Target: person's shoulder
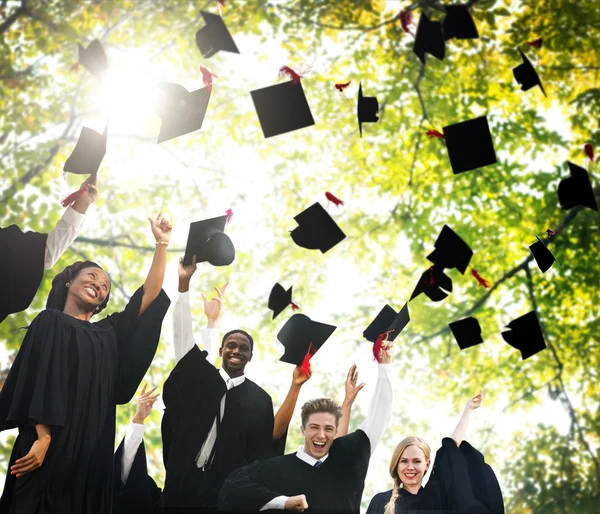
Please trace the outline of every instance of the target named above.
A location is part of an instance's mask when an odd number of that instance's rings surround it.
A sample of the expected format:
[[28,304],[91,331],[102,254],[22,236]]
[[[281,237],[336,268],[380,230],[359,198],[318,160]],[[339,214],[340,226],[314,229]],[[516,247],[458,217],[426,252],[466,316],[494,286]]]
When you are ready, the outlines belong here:
[[368,437],[364,431],[359,429],[344,436],[338,438],[333,441],[332,450],[335,446],[337,448],[355,451],[361,448],[366,448],[370,450],[370,442]]
[[375,494],[371,500],[373,502],[383,502],[387,503],[390,499],[392,494],[392,489],[386,491]]
[[245,384],[247,389],[258,399],[272,402],[271,396],[261,387],[253,381],[246,377],[243,384]]

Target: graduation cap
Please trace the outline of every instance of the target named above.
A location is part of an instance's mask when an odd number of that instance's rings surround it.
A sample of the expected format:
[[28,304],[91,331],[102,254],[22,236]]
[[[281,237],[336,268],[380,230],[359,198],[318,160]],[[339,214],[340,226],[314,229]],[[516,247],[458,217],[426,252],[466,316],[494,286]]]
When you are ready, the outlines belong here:
[[162,121],[157,143],[163,142],[200,129],[203,123],[210,97],[212,88],[206,87],[190,92],[183,86],[173,83],[160,83],[158,87],[160,97],[157,112]]
[[380,119],[377,115],[379,108],[377,97],[363,97],[362,89],[362,85],[360,82],[359,86],[357,106],[357,116],[359,125],[360,137],[362,137],[362,123],[371,122],[376,122]]
[[448,276],[444,274],[442,269],[436,266],[432,266],[422,274],[413,292],[409,301],[411,301],[422,293],[426,294],[431,301],[438,302],[443,300],[449,295],[445,291],[452,292],[452,280]]
[[425,12],[422,12],[418,23],[413,50],[422,63],[425,63],[425,54],[428,53],[440,60],[443,60],[445,56],[445,43],[442,25],[442,22],[434,22],[429,19]]
[[447,126],[443,128],[444,136],[446,141],[449,157],[454,174],[457,174],[483,167],[497,162],[496,156],[486,115],[474,119]]
[[467,244],[448,226],[445,224],[434,245],[436,249],[426,258],[442,269],[450,268],[455,268],[463,275],[474,253]]
[[475,39],[479,38],[479,33],[470,12],[469,7],[465,4],[445,5],[446,15],[443,20],[443,34],[446,41],[453,38],[460,39]]
[[325,253],[347,237],[333,219],[321,205],[318,201],[295,217],[294,218],[299,226],[292,230],[290,234],[293,240],[298,246],[309,249],[319,249],[321,253]]
[[307,355],[314,355],[328,339],[336,329],[336,326],[326,324],[314,321],[304,314],[294,314],[285,324],[277,334],[277,338],[285,348],[284,354],[279,360],[285,362],[299,366],[303,364],[304,360]]
[[537,242],[536,242],[529,246],[529,248],[534,257],[539,268],[544,273],[551,268],[556,259],[540,238],[536,235]]
[[301,82],[288,81],[282,83],[251,91],[251,95],[265,139],[274,136],[301,129],[315,124]]
[[87,127],[82,127],[79,138],[73,151],[64,164],[63,171],[80,175],[92,175],[97,173],[103,158],[106,153],[108,122],[105,125],[103,133],[101,134]]
[[388,336],[388,341],[392,342],[401,332],[410,321],[408,306],[406,303],[398,313],[389,305],[386,304],[376,317],[363,332],[363,337],[369,341],[375,343],[380,334],[393,330]]
[[196,32],[196,44],[201,53],[204,58],[210,58],[218,52],[223,51],[240,54],[240,53],[234,41],[221,16],[205,11],[200,12],[206,24]]
[[545,97],[546,94],[542,84],[540,78],[533,65],[519,47],[519,52],[524,62],[512,69],[515,80],[521,85],[521,91],[526,91],[538,85]]
[[107,57],[101,43],[98,39],[94,39],[86,49],[78,42],[78,53],[79,63],[98,79],[101,79],[101,75],[108,67]]
[[500,333],[504,340],[512,347],[520,350],[523,361],[546,348],[543,334],[535,311],[532,311],[508,323],[507,327],[512,330]]
[[468,317],[449,324],[449,326],[461,350],[483,343],[483,340],[481,336],[481,328],[477,319],[473,317]]
[[235,258],[235,249],[230,239],[224,232],[227,219],[227,215],[191,223],[183,262],[184,267],[190,265],[195,254],[196,262],[199,263],[207,261],[214,266],[226,266],[232,263]]
[[595,196],[588,173],[585,169],[568,161],[567,163],[572,177],[561,180],[558,187],[558,195],[560,204],[563,209],[570,209],[578,205],[582,205],[598,212],[598,207],[596,201]]
[[287,306],[291,304],[293,308],[298,308],[292,301],[292,292],[293,286],[286,291],[278,282],[273,287],[270,294],[268,302],[268,308],[273,310],[273,319],[275,319]]

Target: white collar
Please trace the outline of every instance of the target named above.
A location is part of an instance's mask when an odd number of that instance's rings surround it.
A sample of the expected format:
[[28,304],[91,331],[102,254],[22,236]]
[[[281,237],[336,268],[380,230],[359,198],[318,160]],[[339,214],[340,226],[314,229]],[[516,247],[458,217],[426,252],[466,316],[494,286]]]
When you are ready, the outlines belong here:
[[242,384],[245,380],[245,376],[243,373],[240,377],[231,378],[223,368],[220,368],[219,371],[221,377],[224,381],[227,386],[228,390],[238,386]]
[[319,459],[316,459],[308,454],[304,451],[304,445],[300,446],[296,454],[296,455],[299,459],[312,466],[313,466],[320,460],[323,464],[328,457],[328,454],[323,457]]

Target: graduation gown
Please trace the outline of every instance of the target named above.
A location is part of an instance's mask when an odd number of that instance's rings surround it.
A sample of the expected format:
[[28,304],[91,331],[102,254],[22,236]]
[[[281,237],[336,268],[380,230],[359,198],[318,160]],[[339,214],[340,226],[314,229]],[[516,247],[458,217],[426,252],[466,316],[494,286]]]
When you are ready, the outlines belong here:
[[32,232],[23,233],[17,225],[11,225],[5,228],[0,228],[0,289],[2,293],[0,297],[0,324],[10,314],[22,311],[28,308],[35,295],[43,277],[47,234]]
[[[166,409],[162,424],[163,445],[166,473],[163,501],[167,513],[173,509],[192,508],[215,509],[220,488],[228,475],[234,470],[258,459],[271,457],[273,453],[273,428],[274,420],[272,400],[265,391],[249,379],[228,391],[226,385],[217,369],[207,361],[207,353],[194,346],[177,364],[163,386],[163,397]],[[208,472],[197,467],[196,459],[220,409],[221,398],[227,391],[224,415],[218,427],[214,459]]]
[[0,505],[0,513],[66,513],[89,514],[110,512],[113,483],[112,479],[116,405],[129,403],[153,358],[159,341],[162,321],[170,302],[163,290],[142,315],[138,315],[144,290],[139,287],[122,313],[115,313],[96,323],[76,319],[60,311],[51,309],[42,311],[30,326],[0,394],[0,429],[20,428],[9,462],[9,469],[16,459],[26,455],[37,438],[35,424],[51,425],[51,441],[42,466],[18,479],[8,473]]
[[[329,455],[320,467],[316,468],[297,457],[295,453],[256,462],[233,472],[226,480],[219,497],[219,510],[234,512],[257,512],[270,501],[279,496],[293,496],[305,494],[308,505],[308,512],[315,514],[335,513],[346,514],[358,514],[370,456],[370,443],[366,434],[360,429],[353,433],[336,439],[331,445]],[[274,510],[266,510],[265,512],[281,512]]]
[[[431,477],[425,487],[421,487],[416,495],[400,488],[395,507],[395,514],[411,514],[421,512],[429,514],[504,514],[504,505],[500,488],[492,468],[485,462],[482,454],[464,440],[459,448],[452,438],[444,438],[436,456]],[[392,490],[374,495],[366,514],[383,514],[392,494]]]

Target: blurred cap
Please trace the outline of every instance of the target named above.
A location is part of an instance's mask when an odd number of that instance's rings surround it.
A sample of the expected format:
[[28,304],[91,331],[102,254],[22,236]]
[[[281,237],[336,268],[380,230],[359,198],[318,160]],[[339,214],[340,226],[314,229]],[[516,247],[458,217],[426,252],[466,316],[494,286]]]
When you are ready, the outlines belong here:
[[275,319],[287,306],[291,304],[292,300],[292,292],[293,286],[286,291],[278,282],[273,287],[270,294],[268,301],[268,308],[273,310],[273,319]]
[[466,270],[473,255],[473,252],[467,244],[448,226],[445,224],[434,245],[436,249],[426,258],[442,269],[447,269],[455,268],[463,274]]
[[413,50],[422,63],[426,60],[425,54],[428,53],[440,60],[443,60],[445,56],[445,41],[441,22],[432,22],[424,12],[422,12],[418,23]]
[[82,128],[79,138],[73,151],[64,164],[63,171],[75,174],[84,175],[98,174],[97,173],[106,151],[108,125],[107,121],[103,133],[101,134],[87,127]]
[[208,262],[214,266],[226,266],[232,263],[235,258],[235,249],[230,239],[224,232],[227,216],[220,216],[220,217],[208,219],[191,223],[183,262],[184,266],[192,264],[193,257],[195,254],[197,263]]
[[537,242],[536,242],[529,246],[529,248],[534,257],[539,268],[544,273],[551,268],[556,259],[540,238],[536,235]]
[[479,33],[470,12],[469,7],[465,4],[455,4],[453,5],[444,5],[446,15],[443,20],[443,29],[444,39],[447,40],[454,38],[459,39],[475,39],[479,38]]
[[369,341],[375,343],[379,335],[393,329],[394,331],[388,334],[388,341],[392,342],[402,331],[410,320],[408,306],[406,303],[398,313],[389,305],[386,304],[376,317],[363,332],[363,337]]
[[251,91],[251,95],[265,139],[271,137],[301,129],[315,124],[313,117],[304,92],[301,82],[286,82]]
[[515,80],[521,85],[521,91],[527,91],[532,88],[539,85],[540,88],[545,97],[546,94],[538,74],[532,64],[522,51],[519,49],[523,62],[523,63],[512,69]]
[[357,105],[357,116],[359,125],[360,137],[362,137],[362,123],[371,122],[376,122],[380,119],[377,115],[379,108],[377,97],[364,97],[362,91],[362,85],[360,82],[359,87]]
[[413,292],[409,301],[411,301],[416,297],[423,293],[432,301],[437,302],[444,300],[448,295],[445,291],[452,292],[452,280],[448,276],[444,274],[442,269],[436,266],[432,266],[422,274]]
[[190,92],[181,85],[173,83],[158,83],[159,99],[157,112],[162,121],[157,144],[201,129],[210,98],[212,87],[206,87]]
[[512,330],[503,332],[501,334],[504,340],[511,346],[516,349],[520,350],[523,361],[546,348],[546,346],[541,328],[535,311],[532,311],[512,321],[507,326]]
[[290,232],[290,234],[293,240],[298,246],[309,249],[319,249],[321,253],[325,253],[347,237],[319,202],[317,202],[293,218],[300,225]]
[[473,317],[468,317],[449,324],[449,326],[461,350],[483,343],[483,340],[481,336],[481,328],[477,319]]
[[235,53],[240,53],[234,41],[221,16],[204,11],[200,12],[206,24],[196,32],[196,44],[201,53],[204,58],[210,58],[219,51],[223,51]]
[[496,156],[486,115],[477,118],[452,125],[444,127],[443,130],[447,146],[449,157],[454,174],[457,174],[483,167],[497,162]]
[[558,187],[558,195],[560,204],[563,209],[570,209],[578,205],[582,205],[598,212],[597,203],[590,179],[587,171],[583,168],[570,162],[567,162],[572,177],[561,180]]
[[309,351],[312,343],[312,350],[314,354],[328,339],[336,329],[336,326],[326,324],[313,321],[307,316],[303,314],[294,314],[285,324],[281,329],[277,335],[277,339],[282,343],[285,348],[284,354],[279,360],[298,366],[302,364],[305,356]]
[[108,67],[107,57],[102,45],[98,39],[94,39],[86,49],[80,44],[78,44],[78,53],[79,63],[93,75],[98,79],[101,79],[102,74]]

